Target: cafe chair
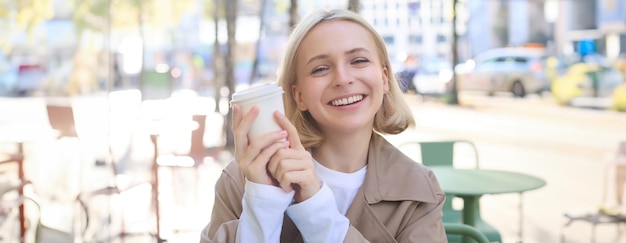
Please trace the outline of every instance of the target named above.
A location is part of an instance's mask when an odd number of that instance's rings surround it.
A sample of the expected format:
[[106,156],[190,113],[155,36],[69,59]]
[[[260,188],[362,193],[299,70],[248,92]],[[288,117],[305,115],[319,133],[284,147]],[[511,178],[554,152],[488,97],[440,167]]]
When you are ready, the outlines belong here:
[[[468,140],[436,140],[432,141],[410,141],[402,143],[397,147],[410,157],[416,160],[421,160],[424,165],[429,166],[450,166],[468,168],[479,168],[479,158],[478,151],[474,143]],[[419,156],[416,156],[415,152],[419,151]]]
[[[34,157],[30,157],[35,149],[40,148],[43,144],[56,138],[58,134],[51,126],[46,115],[45,99],[41,97],[31,97],[9,98],[0,97],[0,122],[1,126],[0,135],[0,149],[0,165],[14,165],[13,169],[0,171],[0,180],[12,177],[18,179],[6,185],[3,180],[0,184],[10,189],[1,195],[3,204],[16,205],[17,209],[11,206],[9,211],[17,213],[17,221],[8,221],[19,225],[11,234],[15,233],[18,235],[15,242],[23,242],[24,237],[28,237],[30,230],[39,229],[40,205],[35,193],[40,193],[43,185],[40,177],[32,176],[30,169],[37,167],[37,163],[44,162]],[[29,218],[30,212],[37,212],[38,218],[34,221]],[[15,198],[9,199],[5,196],[16,193]],[[8,242],[13,242],[11,238]]]
[[[157,162],[160,168],[171,168],[176,183],[177,172],[182,169],[191,169],[194,173],[193,186],[194,184],[194,196],[197,198],[200,191],[200,180],[202,167],[207,163],[216,163],[221,161],[221,157],[224,147],[222,139],[224,135],[222,131],[224,123],[223,116],[218,113],[211,113],[207,114],[196,114],[192,115],[192,120],[198,127],[191,132],[191,135],[188,150],[181,152],[174,151],[172,154],[159,155]],[[206,140],[216,140],[217,139],[218,143],[211,143]]]
[[449,242],[460,242],[460,237],[459,236],[472,238],[474,240],[478,243],[488,243],[490,242],[486,235],[485,235],[476,228],[465,224],[459,223],[444,222],[444,228]]
[[[432,141],[411,141],[400,144],[398,148],[410,157],[417,157],[411,152],[419,151],[421,162],[426,166],[449,166],[475,169],[479,168],[479,157],[477,148],[473,142],[469,140],[434,140]],[[443,209],[443,222],[449,222],[460,223],[462,220],[462,211],[453,208],[453,203],[454,195],[447,194]],[[478,211],[476,228],[488,237],[491,242],[501,242],[501,235],[493,226],[483,220]]]
[[567,222],[562,226],[561,233],[561,242],[565,242],[565,229],[575,222],[583,222],[591,225],[591,237],[590,242],[595,242],[596,227],[599,225],[615,225],[617,230],[616,240],[621,234],[620,225],[626,222],[626,206],[624,203],[624,185],[626,182],[626,141],[619,142],[619,145],[614,160],[605,167],[603,179],[602,199],[599,206],[595,207],[591,210],[585,211],[567,211],[563,214]]
[[[159,134],[154,145],[159,147],[157,157],[157,163],[159,168],[168,169],[171,171],[173,182],[173,187],[176,188],[178,182],[186,178],[180,178],[179,174],[188,171],[193,171],[193,179],[192,183],[194,191],[193,195],[197,201],[198,195],[203,189],[200,186],[201,173],[206,165],[216,163],[221,164],[223,160],[224,150],[226,143],[224,129],[225,131],[225,116],[216,111],[208,110],[207,100],[199,96],[195,91],[187,90],[180,90],[173,93],[170,98],[166,100],[165,108],[160,111],[163,114],[160,119],[173,121],[183,125],[178,125],[179,129],[168,129]],[[192,128],[186,124],[193,124]]]
[[[32,182],[25,180],[13,180],[13,175],[18,163],[22,163],[23,157],[16,155],[0,155],[0,187],[0,242],[19,242],[23,239],[29,242],[41,242],[38,238],[41,225],[41,211],[40,204],[34,195],[25,190]],[[15,168],[6,168],[13,164]]]
[[52,128],[59,132],[59,137],[79,138],[76,130],[73,108],[71,103],[63,104],[57,102],[47,101],[46,108],[50,124]]
[[137,162],[132,155],[136,153],[135,148],[137,130],[142,128],[139,118],[142,94],[139,90],[134,89],[112,91],[105,98],[87,98],[73,104],[76,131],[81,140],[88,148],[87,153],[95,160],[90,161],[100,176],[107,177],[107,181],[82,190],[74,199],[72,226],[73,242],[136,242],[142,238],[157,239],[158,237],[152,227],[145,225],[153,222],[145,220],[136,220],[132,215],[144,213],[144,209],[148,211],[153,210],[149,197],[144,197],[151,191],[151,180],[142,176],[137,176],[128,172],[136,166],[144,169],[142,164]]

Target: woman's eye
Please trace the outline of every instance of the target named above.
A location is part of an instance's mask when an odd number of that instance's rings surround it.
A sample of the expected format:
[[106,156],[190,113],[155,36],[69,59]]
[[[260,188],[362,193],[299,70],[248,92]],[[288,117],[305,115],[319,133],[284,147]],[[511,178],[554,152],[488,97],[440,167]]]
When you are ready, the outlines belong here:
[[313,69],[311,73],[314,74],[322,72],[328,70],[328,68],[326,67],[320,67]]
[[352,62],[355,64],[367,63],[370,61],[367,59],[356,59],[356,60]]

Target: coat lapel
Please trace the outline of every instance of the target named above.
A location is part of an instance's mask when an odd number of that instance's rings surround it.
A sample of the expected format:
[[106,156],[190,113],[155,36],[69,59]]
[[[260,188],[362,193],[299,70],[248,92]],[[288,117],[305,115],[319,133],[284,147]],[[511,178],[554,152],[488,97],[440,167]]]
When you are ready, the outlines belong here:
[[384,201],[401,201],[406,200],[426,202],[432,203],[437,202],[436,193],[432,189],[431,182],[427,180],[428,176],[416,176],[417,173],[424,173],[415,170],[414,162],[405,156],[392,145],[379,135],[374,133],[370,145],[368,156],[368,170],[363,184],[357,194],[346,215],[350,220],[351,225],[355,227],[366,238],[372,242],[395,242],[395,237],[376,214],[378,204]]
[[345,215],[350,221],[352,226],[353,226],[359,230],[363,236],[371,242],[395,242],[394,238],[386,228],[385,226],[375,214],[370,206],[365,199],[363,189],[360,189],[355,198],[351,206]]

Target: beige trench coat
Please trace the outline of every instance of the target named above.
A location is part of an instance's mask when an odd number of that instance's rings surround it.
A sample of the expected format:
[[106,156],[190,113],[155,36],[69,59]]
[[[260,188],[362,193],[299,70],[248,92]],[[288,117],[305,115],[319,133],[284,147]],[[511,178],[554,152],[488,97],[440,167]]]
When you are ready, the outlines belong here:
[[[414,162],[379,135],[373,134],[368,155],[368,168],[363,185],[358,192],[346,215],[349,219],[351,224],[344,242],[447,242],[442,220],[442,208],[445,198],[436,178],[432,171],[421,164]],[[239,217],[242,212],[242,199],[245,180],[243,174],[234,160],[224,170],[215,187],[215,202],[211,220],[201,234],[201,243],[216,242],[234,242]],[[303,242],[301,235],[293,222],[285,214],[281,238],[281,242]]]

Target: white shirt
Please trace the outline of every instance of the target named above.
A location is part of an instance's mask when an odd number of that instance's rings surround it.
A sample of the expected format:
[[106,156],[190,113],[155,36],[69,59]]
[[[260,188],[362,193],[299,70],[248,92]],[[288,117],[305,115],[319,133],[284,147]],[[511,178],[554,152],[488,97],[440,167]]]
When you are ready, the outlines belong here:
[[242,201],[243,210],[239,220],[236,238],[236,242],[279,242],[284,212],[290,217],[300,231],[305,242],[343,242],[349,227],[349,219],[344,216],[355,195],[363,182],[367,168],[365,167],[355,173],[343,173],[326,168],[314,160],[317,175],[322,181],[322,188],[310,198],[300,203],[292,204],[294,191],[288,193],[278,187],[250,182],[246,180],[244,195]]
[[367,171],[367,166],[366,166],[355,172],[351,173],[345,173],[333,170],[326,167],[314,160],[314,163],[317,175],[324,183],[328,185],[334,194],[338,209],[341,214],[345,215],[347,211],[363,182]]

